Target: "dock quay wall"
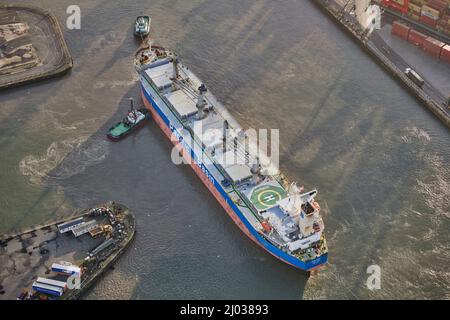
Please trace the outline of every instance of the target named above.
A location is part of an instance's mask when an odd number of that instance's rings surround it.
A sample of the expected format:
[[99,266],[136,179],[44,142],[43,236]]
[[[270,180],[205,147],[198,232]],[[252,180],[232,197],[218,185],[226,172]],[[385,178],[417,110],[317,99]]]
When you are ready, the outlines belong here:
[[[0,7],[0,11],[15,11],[24,14],[42,17],[39,23],[46,23],[51,30],[51,34],[45,34],[50,44],[51,43],[56,43],[56,46],[52,48],[53,61],[40,67],[35,67],[12,75],[0,75],[0,90],[26,84],[32,83],[62,75],[69,71],[73,66],[73,61],[66,43],[59,23],[56,17],[51,12],[34,6],[26,5],[2,5]],[[33,28],[33,24],[29,27]]]
[[450,110],[448,107],[448,97],[445,97],[428,83],[422,88],[419,87],[407,77],[404,71],[408,65],[397,55],[393,51],[388,49],[388,45],[384,41],[375,31],[368,37],[366,33],[361,28],[355,17],[347,13],[342,6],[333,0],[312,0],[319,8],[330,16],[333,20],[337,24],[353,37],[351,38],[374,58],[376,62],[382,66],[387,72],[407,88],[409,92],[413,95],[450,129]]

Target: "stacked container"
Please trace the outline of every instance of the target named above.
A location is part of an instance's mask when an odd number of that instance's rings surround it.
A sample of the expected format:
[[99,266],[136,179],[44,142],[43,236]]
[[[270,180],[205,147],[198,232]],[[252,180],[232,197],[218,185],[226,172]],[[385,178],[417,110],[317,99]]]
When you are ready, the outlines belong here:
[[413,44],[417,46],[422,48],[428,54],[436,58],[446,62],[450,64],[450,45],[442,42],[432,37],[430,37],[422,33],[411,28],[405,24],[398,21],[394,21],[392,28],[392,34],[404,39]]
[[427,37],[423,43],[423,48],[425,52],[432,56],[436,58],[440,58],[442,49],[445,45],[446,44],[442,42],[435,39],[431,37]]
[[381,0],[381,5],[392,9],[407,15],[412,19],[430,27],[436,29],[446,35],[450,36],[450,0]]
[[394,21],[391,32],[395,35],[406,40],[408,39],[410,29],[411,28],[406,25],[400,22],[396,21]]
[[425,40],[428,36],[424,34],[413,29],[410,29],[409,35],[408,37],[408,41],[413,44],[420,47],[423,47],[423,44]]
[[420,21],[425,24],[434,28],[436,28],[438,21],[440,18],[440,12],[432,7],[431,7],[427,5],[423,5],[422,7]]
[[441,55],[440,59],[445,62],[450,63],[450,45],[447,45],[442,48]]

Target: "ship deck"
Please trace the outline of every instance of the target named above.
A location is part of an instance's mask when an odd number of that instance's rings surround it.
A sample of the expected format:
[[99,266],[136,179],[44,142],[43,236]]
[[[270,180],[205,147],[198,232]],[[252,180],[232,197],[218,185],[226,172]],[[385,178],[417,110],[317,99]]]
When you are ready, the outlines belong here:
[[[243,129],[219,101],[208,91],[204,95],[203,99],[199,99],[200,94],[199,90],[202,83],[193,72],[179,62],[177,66],[177,76],[175,77],[175,68],[169,57],[141,70],[142,85],[146,92],[151,92],[151,97],[169,122],[173,133],[182,144],[187,145],[193,159],[206,167],[207,171],[221,186],[254,229],[258,231],[270,242],[279,248],[285,248],[288,243],[299,240],[299,230],[290,217],[279,208],[279,203],[288,196],[289,182],[271,164],[269,157],[258,149],[257,141],[245,133]],[[280,235],[276,228],[269,233],[264,233],[263,221],[271,218],[275,219],[282,230],[291,233]],[[252,171],[256,162],[265,174],[256,174]],[[199,100],[203,101],[200,113],[197,105]]]
[[[179,123],[183,128],[188,128],[193,139],[193,144],[204,157],[203,162],[211,174],[220,182],[227,180],[232,183],[228,186],[223,186],[226,191],[240,208],[244,215],[255,228],[259,229],[262,218],[255,214],[265,208],[261,201],[257,201],[250,191],[254,189],[255,185],[250,181],[252,177],[251,168],[252,162],[256,157],[257,147],[253,144],[245,150],[244,146],[247,141],[246,137],[242,135],[243,129],[224,107],[208,90],[205,96],[207,116],[198,120],[196,103],[198,95],[196,89],[203,83],[190,70],[183,65],[179,65],[180,78],[175,83],[172,78],[173,68],[171,63],[167,63],[144,71],[145,75],[152,79],[158,90],[173,109],[165,113],[172,123]],[[278,195],[277,199],[281,200],[286,194],[284,187],[273,176],[266,176],[265,180],[259,182],[256,186],[262,188],[270,188],[275,184],[279,190],[273,193]],[[229,126],[229,132],[235,132],[235,136],[227,137],[228,142],[225,151],[223,147],[223,129],[225,120]],[[237,142],[237,148],[235,148],[235,142]]]

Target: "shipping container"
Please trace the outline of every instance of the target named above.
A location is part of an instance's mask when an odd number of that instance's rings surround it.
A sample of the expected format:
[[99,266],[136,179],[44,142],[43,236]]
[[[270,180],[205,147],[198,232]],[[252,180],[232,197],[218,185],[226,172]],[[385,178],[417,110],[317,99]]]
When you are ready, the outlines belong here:
[[70,231],[76,227],[77,226],[84,223],[84,218],[82,217],[80,217],[73,220],[60,224],[57,226],[60,232],[60,233],[64,233]]
[[431,0],[427,2],[427,6],[436,10],[440,12],[440,14],[442,14],[446,12],[448,8],[448,5],[446,1],[438,0]]
[[420,22],[433,28],[436,28],[437,24],[438,18],[434,19],[422,14],[420,18]]
[[63,290],[67,287],[67,283],[62,281],[55,280],[41,277],[38,277],[36,281],[37,282],[42,284],[51,285],[57,287],[63,288]]
[[84,223],[77,226],[73,229],[72,230],[74,236],[77,237],[78,237],[94,229],[98,226],[98,222],[97,224],[96,220],[91,220],[89,221]]
[[447,45],[442,48],[441,53],[440,59],[445,62],[450,63],[450,45]]
[[410,28],[406,25],[397,21],[393,21],[395,22],[392,25],[392,31],[391,29],[392,34],[393,34],[402,38],[406,40],[408,39],[409,32]]
[[419,5],[415,5],[417,4],[410,3],[409,6],[409,11],[412,12],[419,14],[421,13],[421,6]]
[[422,6],[422,15],[423,15],[436,20],[439,19],[442,13],[441,11],[437,10],[434,8],[427,6],[429,5],[426,5]]
[[72,265],[63,265],[55,263],[53,263],[51,268],[53,272],[54,272],[67,275],[71,275],[75,274],[77,275],[81,275],[81,270],[79,267]]
[[422,77],[415,71],[410,68],[406,68],[405,73],[408,77],[411,80],[417,85],[420,87],[422,87],[424,83],[424,81]]
[[435,39],[431,37],[427,37],[423,43],[423,48],[425,52],[432,56],[438,59],[441,55],[441,51],[442,49],[445,45],[446,44],[442,42]]
[[43,284],[36,282],[34,282],[32,286],[33,290],[34,290],[41,293],[48,294],[50,295],[59,297],[63,295],[63,290],[62,288],[49,285]]
[[420,32],[413,29],[411,29],[408,38],[408,42],[409,42],[417,46],[422,47],[425,40],[428,36]]

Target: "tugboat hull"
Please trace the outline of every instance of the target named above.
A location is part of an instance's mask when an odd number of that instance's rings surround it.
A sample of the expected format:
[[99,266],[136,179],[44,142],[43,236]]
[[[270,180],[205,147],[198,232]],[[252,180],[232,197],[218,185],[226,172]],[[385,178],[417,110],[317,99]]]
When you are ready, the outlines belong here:
[[145,109],[139,109],[140,112],[146,115],[146,117],[135,125],[129,127],[125,127],[123,123],[124,122],[119,122],[108,130],[107,137],[110,140],[115,142],[120,140],[127,136],[131,133],[135,131],[146,123],[147,119],[149,116],[149,112]]

